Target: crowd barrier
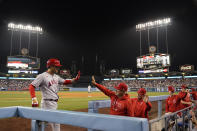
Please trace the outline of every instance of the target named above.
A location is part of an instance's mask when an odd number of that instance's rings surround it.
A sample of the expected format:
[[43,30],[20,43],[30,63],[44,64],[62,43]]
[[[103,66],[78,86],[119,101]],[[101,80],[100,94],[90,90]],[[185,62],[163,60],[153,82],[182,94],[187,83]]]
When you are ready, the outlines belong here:
[[94,130],[113,131],[134,131],[132,130],[139,131],[148,131],[148,123],[147,119],[141,118],[134,118],[130,117],[118,116],[102,114],[93,113],[79,112],[70,111],[52,110],[45,110],[37,108],[23,107],[17,106],[19,107],[10,107],[0,108],[0,118],[20,117],[23,118],[32,119],[31,131],[38,131],[38,129],[42,129],[44,131],[43,125],[41,128],[39,123],[42,121],[47,122],[57,123],[64,124],[81,127],[86,128],[90,130]]

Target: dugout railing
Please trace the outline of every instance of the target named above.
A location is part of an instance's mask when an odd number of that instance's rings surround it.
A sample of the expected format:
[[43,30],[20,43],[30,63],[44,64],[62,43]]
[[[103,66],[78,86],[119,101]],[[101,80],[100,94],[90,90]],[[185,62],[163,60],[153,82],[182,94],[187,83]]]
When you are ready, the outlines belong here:
[[160,131],[158,130],[163,131],[191,131],[193,127],[191,119],[191,115],[189,111],[192,109],[193,109],[194,106],[189,106],[191,107],[188,107],[173,113],[163,115],[162,117],[155,119],[149,121],[149,130],[152,131]]
[[[188,130],[188,131],[192,130],[191,116],[189,113],[189,108],[190,110],[193,106],[186,108],[182,110],[180,110],[174,113],[162,116],[162,102],[164,99],[165,101],[168,96],[169,95],[165,95],[161,96],[150,96],[149,99],[151,102],[156,101],[158,102],[158,118],[154,119],[149,121],[149,127],[146,127],[151,131],[184,131]],[[111,101],[109,100],[98,100],[96,101],[89,101],[88,104],[88,111],[91,112],[98,113],[99,108],[105,108],[110,107]],[[181,114],[181,116],[179,115],[177,114]],[[170,123],[171,122],[173,123]]]
[[[98,113],[99,108],[105,108],[110,107],[111,101],[109,100],[97,100],[95,101],[89,101],[88,104],[88,112],[94,113]],[[154,102],[152,101],[157,101],[158,103],[158,117],[161,117],[162,115],[162,101],[165,100],[166,100],[169,95],[162,95],[160,96],[151,96],[149,97],[149,101]]]
[[[19,107],[10,107],[0,108],[0,118],[3,119],[3,118],[18,117],[29,119],[32,119],[31,127],[31,131],[36,131],[40,130],[40,129],[44,131],[44,126],[42,126],[43,124],[40,125],[41,122],[48,122],[57,123],[75,126],[86,128],[90,130],[94,130],[113,131],[134,131],[132,130],[139,131],[148,131],[148,123],[147,119],[141,118],[134,118],[130,117],[118,116],[102,114],[95,113],[79,112],[71,111],[51,110],[44,110],[39,108],[23,107]],[[21,128],[23,128],[22,125]]]
[[[148,130],[154,131],[153,127],[156,127],[153,124],[159,121],[164,120],[164,124],[165,124],[162,128],[166,129],[167,127],[168,129],[167,123],[168,123],[170,119],[175,113],[155,119],[148,122],[148,120],[143,118],[126,117],[122,116],[118,116],[102,114],[99,114],[98,111],[99,108],[108,107],[110,106],[110,101],[108,100],[104,100],[102,101],[89,101],[89,108],[88,113],[84,112],[67,111],[57,110],[44,110],[39,108],[23,107],[10,107],[0,108],[0,118],[20,117],[23,118],[32,119],[32,123],[31,128],[32,131],[38,131],[39,128],[43,130],[44,130],[44,127],[42,123],[40,126],[40,122],[50,122],[63,124],[81,127],[86,128],[89,130],[120,131],[133,131],[131,130],[140,131],[150,131]],[[158,113],[159,111],[158,115],[159,117],[162,113],[162,100],[164,100],[169,96],[151,96],[149,101],[158,101]],[[176,112],[176,115],[178,112],[182,112],[183,114],[181,119],[183,119],[182,126],[185,130],[186,125],[187,127],[189,123],[185,123],[186,117],[189,118],[188,113],[188,109],[190,108],[186,108],[186,109]],[[177,125],[182,123],[175,122],[177,123]]]

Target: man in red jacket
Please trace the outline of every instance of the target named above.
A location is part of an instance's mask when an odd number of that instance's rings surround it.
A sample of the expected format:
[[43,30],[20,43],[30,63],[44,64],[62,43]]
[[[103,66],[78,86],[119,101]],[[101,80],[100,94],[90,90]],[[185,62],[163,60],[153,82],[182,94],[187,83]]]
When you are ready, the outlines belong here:
[[150,111],[152,106],[153,105],[149,102],[149,98],[146,94],[146,90],[144,88],[140,88],[137,93],[138,93],[138,98],[131,98],[129,104],[129,116],[133,117],[137,117],[146,118],[148,119],[148,111]]
[[174,93],[174,89],[173,86],[168,86],[168,91],[170,96],[166,99],[166,113],[170,113],[178,111],[177,110],[177,95],[172,94]]
[[130,97],[129,96],[126,92],[127,92],[128,88],[126,84],[124,83],[120,83],[118,86],[114,87],[116,90],[116,92],[114,92],[108,89],[102,85],[101,85],[97,83],[96,82],[94,76],[92,76],[92,84],[95,86],[106,95],[110,97],[111,101],[110,113],[111,115],[115,115],[128,116],[127,107],[128,101]]
[[192,99],[193,103],[195,103],[194,111],[195,110],[197,109],[197,90],[196,92],[195,88],[191,88],[192,91],[189,93],[192,95],[193,101]]
[[191,106],[192,102],[191,103],[190,95],[188,91],[188,87],[184,85],[182,85],[181,88],[181,92],[179,92],[179,94],[177,96],[178,110],[184,109],[185,108]]
[[191,88],[191,92],[190,93],[192,96],[193,100],[197,100],[197,90],[196,92],[195,88]]

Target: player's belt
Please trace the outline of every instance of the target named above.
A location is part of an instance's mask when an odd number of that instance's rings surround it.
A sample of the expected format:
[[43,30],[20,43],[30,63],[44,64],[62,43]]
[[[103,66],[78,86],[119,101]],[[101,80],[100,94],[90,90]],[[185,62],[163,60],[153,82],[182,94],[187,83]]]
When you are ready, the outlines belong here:
[[58,99],[43,99],[46,101],[53,101],[58,102]]

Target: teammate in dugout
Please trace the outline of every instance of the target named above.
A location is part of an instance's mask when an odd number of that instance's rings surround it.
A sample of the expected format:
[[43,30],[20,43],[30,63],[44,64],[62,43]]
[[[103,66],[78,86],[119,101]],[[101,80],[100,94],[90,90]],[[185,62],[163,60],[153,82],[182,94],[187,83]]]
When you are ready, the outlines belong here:
[[173,94],[175,90],[173,86],[168,86],[169,97],[166,99],[166,108],[165,106],[166,110],[166,114],[169,114],[177,111],[177,95],[175,95]]
[[[169,97],[166,99],[166,103],[165,107],[166,111],[165,115],[168,115],[172,113],[177,111],[177,95],[174,95],[174,92],[175,90],[173,86],[168,86]],[[171,116],[167,118],[168,123],[167,124],[167,130],[172,130],[174,126],[175,122],[175,116]],[[165,131],[165,128],[163,128],[162,131]]]
[[[75,79],[74,77],[72,80],[66,80],[58,76],[57,74],[59,70],[59,68],[63,65],[61,65],[59,60],[57,59],[49,59],[47,62],[47,66],[48,70],[45,72],[37,76],[37,78],[29,85],[29,89],[32,100],[32,107],[38,107],[38,101],[35,94],[35,88],[41,87],[40,88],[42,94],[41,107],[43,109],[57,109],[57,104],[59,97],[57,93],[58,93],[58,90],[59,84],[71,84],[75,81],[77,81],[80,77],[80,72],[78,72],[78,74]],[[48,125],[51,125],[53,131],[60,131],[60,124],[51,123]]]
[[188,87],[184,85],[182,85],[181,88],[181,92],[179,92],[179,94],[177,96],[178,108],[177,106],[178,110],[179,110],[183,109],[192,105],[192,102],[190,98],[190,95]]
[[102,85],[101,85],[97,83],[96,82],[94,76],[92,76],[92,84],[98,88],[100,90],[106,95],[110,97],[111,101],[110,113],[111,115],[115,115],[128,116],[127,105],[128,105],[128,101],[130,98],[128,94],[126,93],[128,89],[127,85],[124,83],[120,83],[118,86],[114,87],[116,90],[116,92],[114,92],[108,89]]
[[191,94],[194,101],[196,101],[197,99],[197,90],[196,92],[195,88],[191,88],[191,90],[190,94]]
[[146,96],[146,90],[144,88],[140,88],[137,92],[138,94],[138,98],[131,98],[129,102],[129,105],[128,110],[129,116],[134,117],[147,118],[148,120],[148,113],[151,109],[152,108],[152,104],[149,102],[149,98],[147,94]]
[[195,88],[191,88],[191,92],[190,93],[192,97],[192,99],[195,105],[194,110],[196,110],[197,108],[197,92]]

